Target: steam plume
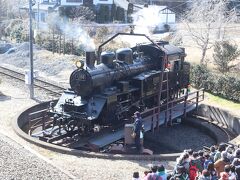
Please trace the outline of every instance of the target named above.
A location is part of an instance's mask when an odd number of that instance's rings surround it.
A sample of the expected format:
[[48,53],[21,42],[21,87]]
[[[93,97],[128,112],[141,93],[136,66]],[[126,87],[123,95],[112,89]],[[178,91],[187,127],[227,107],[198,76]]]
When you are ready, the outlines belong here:
[[94,41],[84,29],[78,24],[73,24],[67,23],[60,27],[65,34],[67,38],[72,38],[78,41],[80,45],[82,45],[83,46],[85,51],[93,51],[95,50],[95,46]]
[[73,39],[73,40],[78,42],[80,47],[80,45],[83,46],[84,50],[86,51],[95,50],[95,46],[94,41],[89,35],[81,26],[79,23],[74,22],[70,22],[66,20],[63,19],[66,19],[58,16],[60,15],[56,14],[51,14],[48,20],[48,26],[49,28],[53,28],[53,27],[61,31],[65,34],[65,38],[68,39]]

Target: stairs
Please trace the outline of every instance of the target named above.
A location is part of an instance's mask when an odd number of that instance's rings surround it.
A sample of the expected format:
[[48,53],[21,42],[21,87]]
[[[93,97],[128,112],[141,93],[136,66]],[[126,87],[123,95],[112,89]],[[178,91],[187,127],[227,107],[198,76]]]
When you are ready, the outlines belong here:
[[[167,125],[168,125],[169,121],[169,118],[171,121],[171,112],[169,115],[169,69],[165,68],[166,66],[167,68],[167,58],[165,57],[163,58],[162,67],[162,71],[160,81],[159,93],[158,98],[159,96],[158,103],[158,114],[159,114],[161,109],[160,106],[164,104],[165,108],[165,120],[164,124]],[[172,122],[169,123],[172,124]]]

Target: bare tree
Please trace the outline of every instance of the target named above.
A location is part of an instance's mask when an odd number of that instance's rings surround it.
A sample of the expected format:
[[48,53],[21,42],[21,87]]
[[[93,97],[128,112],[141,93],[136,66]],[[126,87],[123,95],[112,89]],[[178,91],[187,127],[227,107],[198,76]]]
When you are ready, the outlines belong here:
[[196,0],[192,2],[191,9],[184,16],[182,21],[186,29],[188,34],[195,43],[197,47],[201,50],[201,55],[200,64],[206,64],[206,53],[213,45],[216,40],[220,41],[224,39],[225,27],[235,20],[236,20],[236,14],[234,10],[228,10],[227,7],[228,0]]
[[69,17],[73,19],[71,20],[80,21],[78,22],[93,21],[95,19],[95,15],[93,11],[88,7],[82,6],[78,6],[80,7],[72,7],[71,11],[70,12]]
[[0,13],[1,21],[5,16],[6,18],[6,13],[7,15],[6,10],[7,5],[5,0],[0,0]]
[[22,13],[20,9],[25,5],[27,5],[28,0],[10,0],[12,1],[6,0],[0,0],[0,15],[1,19],[11,19],[20,18],[22,17]]
[[[52,38],[51,42],[52,42],[51,48],[53,53],[61,51],[61,50],[58,49],[58,43],[59,41],[61,45],[61,35],[63,34],[62,29],[63,23],[61,17],[56,13],[51,13],[48,18],[47,21],[48,27],[50,31],[52,34]],[[59,40],[60,37],[60,42]]]

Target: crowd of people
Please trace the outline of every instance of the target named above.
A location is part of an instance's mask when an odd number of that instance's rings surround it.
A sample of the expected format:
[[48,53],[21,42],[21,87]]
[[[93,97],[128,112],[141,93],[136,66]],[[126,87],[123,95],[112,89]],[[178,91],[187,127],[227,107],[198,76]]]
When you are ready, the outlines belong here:
[[150,170],[145,172],[140,175],[138,171],[133,173],[133,180],[240,180],[240,148],[235,147],[231,145],[221,144],[218,146],[213,146],[208,149],[201,150],[195,153],[193,150],[185,150],[181,155],[176,161],[176,165],[172,173],[167,173],[163,165],[152,166]]

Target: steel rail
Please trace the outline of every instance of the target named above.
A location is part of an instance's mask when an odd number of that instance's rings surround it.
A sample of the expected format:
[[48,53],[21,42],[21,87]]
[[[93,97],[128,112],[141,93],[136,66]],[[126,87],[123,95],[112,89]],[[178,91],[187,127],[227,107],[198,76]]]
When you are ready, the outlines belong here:
[[[47,82],[38,78],[35,78],[35,82],[34,86],[40,89],[42,89],[58,96],[62,94],[63,90],[65,90],[66,89],[62,87],[49,82]],[[0,66],[0,74],[2,74],[9,77],[16,79],[20,81],[25,82],[25,76],[24,74],[13,70],[5,67]]]

